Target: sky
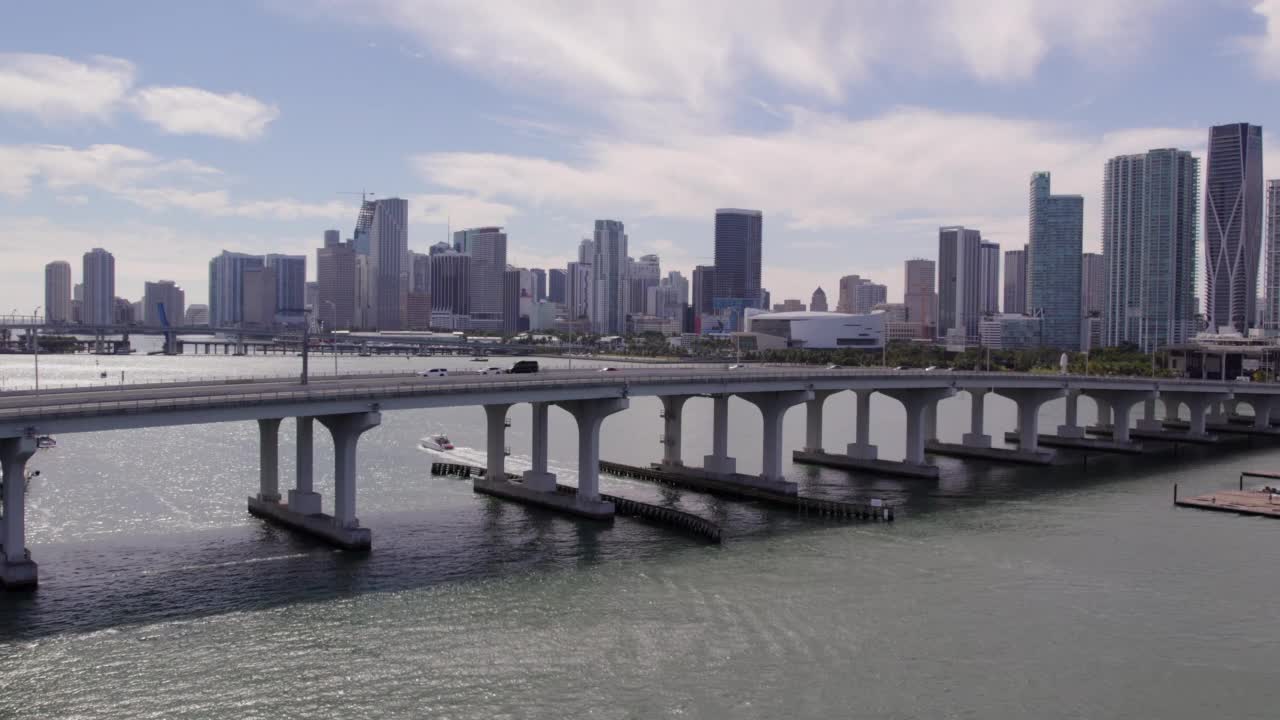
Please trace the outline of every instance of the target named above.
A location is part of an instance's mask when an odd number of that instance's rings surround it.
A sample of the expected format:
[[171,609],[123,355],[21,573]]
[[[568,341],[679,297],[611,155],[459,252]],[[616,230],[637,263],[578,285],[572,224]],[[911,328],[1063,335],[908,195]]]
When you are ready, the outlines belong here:
[[[305,253],[314,278],[314,251],[328,227],[350,235],[362,191],[410,200],[409,248],[423,253],[452,227],[505,225],[512,265],[562,267],[599,217],[624,221],[631,255],[660,254],[665,272],[711,263],[715,207],[747,207],[764,212],[764,284],[775,300],[808,297],[821,284],[834,304],[838,277],[856,273],[888,285],[890,301],[901,299],[904,259],[936,256],[938,226],[964,224],[1010,250],[1027,242],[1028,179],[1033,171],[1051,171],[1054,192],[1085,196],[1085,250],[1100,249],[1100,189],[1106,158],[1163,146],[1190,150],[1203,159],[1209,125],[1249,121],[1270,130],[1280,88],[1280,0],[933,0],[675,1],[241,0],[201,3],[135,0],[110,3],[46,1],[10,4],[0,27],[0,314],[43,304],[43,266],[55,258],[70,261],[78,283],[83,252],[101,246],[115,254],[117,295],[137,300],[147,280],[172,279],[185,289],[188,304],[206,302],[208,259],[221,251]],[[1275,135],[1265,132],[1263,165],[1280,175]]]

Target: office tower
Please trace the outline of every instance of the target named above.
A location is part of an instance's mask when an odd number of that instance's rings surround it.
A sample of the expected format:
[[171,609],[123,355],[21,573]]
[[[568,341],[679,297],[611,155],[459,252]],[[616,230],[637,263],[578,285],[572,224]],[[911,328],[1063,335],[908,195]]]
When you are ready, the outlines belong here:
[[83,255],[82,279],[84,284],[82,318],[83,324],[97,326],[113,324],[115,311],[115,272],[113,255],[104,249],[95,248]]
[[501,296],[502,302],[502,324],[501,328],[503,336],[510,336],[516,334],[519,329],[519,305],[521,293],[521,270],[516,268],[504,269],[503,291]]
[[135,320],[151,327],[178,327],[185,323],[185,293],[174,281],[162,280],[157,282],[144,282],[144,298],[141,304],[141,316]]
[[530,271],[534,279],[534,294],[533,298],[535,302],[540,302],[547,299],[548,295],[547,282],[547,273],[545,269],[539,268],[533,268]]
[[308,311],[315,313],[318,305],[319,295],[319,285],[318,281],[308,281],[305,285],[305,306]]
[[1027,266],[1027,253],[1025,247],[1021,250],[1013,250],[1004,252],[1004,284],[1003,313],[1008,314],[1024,314],[1027,310],[1027,295],[1026,288]]
[[695,266],[692,276],[692,294],[691,303],[695,317],[712,313],[714,306],[714,295],[716,286],[714,266],[701,265]]
[[628,259],[628,291],[629,303],[628,312],[632,314],[646,314],[646,305],[649,289],[658,286],[661,275],[659,256],[652,254],[642,256],[637,260]]
[[441,241],[430,246],[428,253],[431,256],[456,252],[452,244],[451,243]]
[[828,312],[828,305],[825,292],[819,286],[812,294],[809,306],[810,311],[817,312]]
[[274,269],[276,278],[276,288],[275,309],[276,321],[291,324],[300,324],[304,322],[306,302],[306,256],[299,255],[267,254],[264,259],[264,266]]
[[905,261],[904,268],[905,275],[904,284],[904,303],[907,307],[908,322],[919,324],[917,337],[932,337],[934,333],[931,329],[936,325],[937,296],[936,291],[936,263],[932,260],[916,258]]
[[335,229],[324,230],[323,238],[324,236],[323,247],[329,247],[339,244],[341,241],[340,231]]
[[374,280],[371,256],[355,253],[354,296],[353,329],[374,329],[375,320],[373,284]]
[[317,270],[318,286],[317,305],[314,309],[316,316],[328,330],[351,330],[354,326],[356,303],[356,254],[352,243],[340,243],[317,248]]
[[569,262],[566,269],[565,313],[566,319],[573,321],[586,320],[589,324],[591,316],[593,303],[592,267],[591,263]]
[[999,307],[1001,290],[999,282],[1000,248],[998,243],[983,241],[980,246],[980,273],[979,312],[984,315],[999,313]]
[[363,199],[352,238],[353,249],[358,255],[370,256],[372,252],[372,245],[370,235],[378,201]]
[[61,324],[71,322],[72,294],[71,269],[70,264],[65,261],[52,261],[45,266],[45,298],[44,307],[45,319],[46,323]]
[[762,231],[762,214],[759,210],[731,209],[716,209],[714,249],[715,287],[713,298],[731,301],[742,301],[743,307],[762,307],[761,279]]
[[423,253],[411,253],[412,261],[412,272],[409,292],[428,293],[431,291],[431,256]]
[[471,255],[470,269],[471,275],[469,286],[471,319],[469,327],[479,330],[501,331],[503,327],[503,303],[504,275],[507,264],[507,236],[501,227],[481,227],[454,232],[455,251]]
[[[1103,298],[1091,303],[1086,292],[1085,310],[1097,309],[1103,312],[1103,345],[1113,346],[1128,343],[1148,351],[1171,344],[1184,343],[1195,333],[1194,282],[1197,231],[1198,161],[1189,152],[1172,149],[1155,149],[1147,153],[1119,156],[1106,161],[1103,201]],[[1091,281],[1087,254],[1083,281],[1087,290]]]
[[1040,315],[1044,346],[1064,350],[1077,350],[1081,343],[1081,271],[1083,236],[1083,198],[1078,195],[1051,195],[1050,172],[1035,172],[1031,176],[1029,206],[1030,230],[1028,248],[1028,305],[1031,313]]
[[622,222],[614,220],[596,220],[593,243],[594,255],[592,262],[592,281],[594,296],[592,322],[593,332],[604,335],[621,335],[625,333],[628,303],[627,262],[627,236]]
[[207,304],[192,304],[186,308],[184,321],[184,325],[189,326],[201,326],[208,325],[209,321],[209,309]]
[[408,285],[404,280],[408,272],[405,262],[407,254],[407,201],[399,198],[388,198],[374,201],[373,216],[369,226],[368,236],[371,274],[371,292],[374,328],[380,330],[400,330],[403,323],[402,316]]
[[1223,330],[1245,334],[1256,323],[1256,295],[1261,246],[1261,227],[1263,208],[1262,185],[1262,130],[1259,126],[1237,123],[1210,128],[1205,189],[1205,301],[1210,330],[1215,332]]
[[1082,258],[1082,282],[1081,297],[1082,305],[1081,310],[1084,317],[1094,314],[1101,314],[1106,306],[1106,279],[1104,255],[1099,253],[1083,253]]
[[839,291],[836,312],[850,314],[854,312],[856,288],[865,281],[858,275],[848,275],[840,278],[838,285]]
[[135,304],[124,298],[117,297],[112,300],[113,311],[111,320],[113,324],[120,325],[130,325],[135,324],[138,320],[135,310]]
[[242,321],[243,313],[243,274],[246,269],[261,268],[264,262],[264,257],[224,251],[219,255],[214,257],[209,264],[209,300],[210,326],[215,328],[232,327],[239,325]]
[[877,305],[887,303],[887,286],[865,280],[854,287],[853,310],[854,314],[867,314]]
[[563,304],[565,302],[566,280],[566,272],[564,269],[554,268],[548,271],[548,285],[547,300],[553,303]]
[[278,277],[276,268],[263,266],[245,268],[242,275],[242,293],[243,303],[241,324],[245,326],[268,328],[274,326],[276,319],[276,312]]
[[1267,180],[1266,268],[1264,297],[1266,304],[1268,327],[1273,332],[1280,328],[1280,180]]
[[676,301],[683,305],[689,304],[689,298],[690,284],[688,279],[683,276],[679,271],[671,271],[667,273],[666,279],[674,289],[676,296]]
[[468,329],[471,313],[471,296],[470,285],[472,277],[472,256],[451,251],[430,256],[429,268],[431,276],[429,284],[434,319],[437,315],[441,318],[439,322],[433,321],[433,325],[454,330]]
[[939,228],[939,252],[937,268],[937,295],[938,299],[937,332],[939,338],[950,338],[957,342],[976,343],[979,337],[981,277],[981,238],[980,231],[957,226]]

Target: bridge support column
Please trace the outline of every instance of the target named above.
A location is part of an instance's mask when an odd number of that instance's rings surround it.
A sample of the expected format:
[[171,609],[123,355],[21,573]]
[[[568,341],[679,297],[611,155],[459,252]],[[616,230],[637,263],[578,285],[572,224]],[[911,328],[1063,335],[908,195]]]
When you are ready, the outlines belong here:
[[1161,392],[1160,397],[1164,410],[1164,423],[1177,422],[1181,419],[1179,413],[1180,407],[1184,400],[1182,397],[1173,393]]
[[278,502],[281,498],[279,493],[278,430],[281,423],[281,418],[258,419],[260,442],[260,486],[257,498],[264,502]]
[[1154,397],[1154,391],[1117,390],[1113,391],[1092,391],[1092,395],[1103,397],[1109,406],[1114,417],[1112,425],[1112,441],[1118,443],[1130,443],[1130,416],[1132,409],[1137,403],[1145,401]]
[[660,398],[663,408],[664,431],[662,440],[663,444],[663,451],[662,466],[667,467],[682,467],[682,409],[690,396],[664,396]]
[[486,478],[495,481],[506,481],[505,462],[506,453],[505,434],[507,413],[510,405],[506,404],[485,405],[487,451]]
[[25,544],[25,511],[26,463],[37,449],[35,439],[30,437],[0,439],[0,466],[3,470],[3,515],[0,519],[0,583],[7,589],[35,589],[38,581],[38,566],[31,558]]
[[1145,431],[1162,431],[1163,425],[1157,416],[1156,397],[1150,396],[1144,402],[1144,406],[1143,417],[1137,421],[1137,429]]
[[997,393],[1015,401],[1017,405],[1017,417],[1019,444],[1019,450],[1026,452],[1034,452],[1038,450],[1038,413],[1043,404],[1052,399],[1063,396],[1067,392],[1063,388],[1041,389],[1022,388],[1024,389],[1007,389],[997,390]]
[[525,487],[535,491],[552,493],[556,491],[556,476],[548,472],[548,418],[549,404],[544,402],[531,403],[532,417],[532,468],[522,474],[522,482]]
[[1273,397],[1265,397],[1253,396],[1248,399],[1254,411],[1254,417],[1253,428],[1257,430],[1269,430],[1271,427],[1271,420],[1274,402]]
[[713,400],[713,453],[704,457],[703,468],[709,472],[721,474],[733,474],[736,470],[736,459],[728,455],[728,417],[729,395],[714,395]]
[[296,418],[297,439],[296,444],[296,488],[288,492],[288,508],[294,512],[306,515],[320,514],[322,510],[321,496],[313,490],[313,467],[314,463],[313,444],[313,432],[314,418],[306,416]]
[[1088,396],[1094,401],[1096,410],[1095,424],[1100,427],[1111,427],[1114,423],[1113,413],[1111,404],[1105,398],[1094,395]]
[[875,390],[856,390],[856,397],[855,442],[847,445],[846,454],[853,458],[868,460],[876,460],[878,453],[878,448],[870,443],[869,438],[870,416],[870,402]]
[[1078,421],[1079,390],[1069,390],[1066,395],[1065,418],[1064,424],[1058,426],[1057,433],[1060,437],[1075,438],[1084,438],[1084,431]]
[[359,437],[365,432],[380,425],[381,415],[377,410],[368,412],[321,416],[320,421],[330,432],[333,438],[335,449],[335,512],[332,520],[334,527],[351,533],[363,533],[365,549],[370,545],[369,529],[361,528],[356,513],[356,485],[357,479],[356,450]]
[[1220,399],[1210,404],[1206,418],[1207,423],[1218,424],[1226,424],[1228,421],[1228,415],[1226,407],[1227,403],[1226,399]]
[[797,404],[813,401],[816,397],[812,390],[797,391],[750,393],[742,395],[743,399],[755,405],[761,413],[763,425],[761,482],[765,485],[784,492],[794,493],[796,488],[795,484],[786,482],[782,471],[783,449],[783,423],[787,410]]
[[820,390],[812,392],[813,398],[806,401],[806,438],[804,452],[823,452],[823,420],[824,406],[826,399],[838,391]]
[[1227,395],[1223,393],[1165,392],[1161,392],[1161,398],[1165,404],[1167,415],[1172,407],[1173,420],[1179,420],[1176,414],[1179,406],[1185,403],[1189,412],[1189,434],[1198,437],[1205,437],[1209,435],[1206,428],[1209,409],[1218,407]]
[[988,448],[992,446],[992,437],[984,432],[984,425],[985,395],[990,392],[990,388],[971,388],[967,389],[971,399],[971,431],[962,436],[962,444],[969,447]]
[[624,397],[598,400],[582,400],[557,403],[564,409],[574,416],[578,426],[578,489],[576,500],[578,507],[613,513],[613,504],[600,500],[599,485],[599,439],[601,426],[605,417],[629,408],[629,400]]
[[927,431],[927,416],[931,410],[936,413],[936,403],[943,398],[952,396],[956,392],[954,388],[894,390],[884,392],[902,403],[906,412],[906,449],[904,462],[917,465],[925,464],[924,451]]

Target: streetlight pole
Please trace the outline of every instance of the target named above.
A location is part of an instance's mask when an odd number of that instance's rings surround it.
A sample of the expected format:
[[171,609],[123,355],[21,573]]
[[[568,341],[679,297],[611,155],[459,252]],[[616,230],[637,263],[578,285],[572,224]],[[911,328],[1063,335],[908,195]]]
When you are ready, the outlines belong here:
[[302,335],[302,365],[301,384],[304,385],[308,384],[308,375],[309,343],[310,313],[310,309],[303,309],[304,321],[304,325]]
[[41,306],[37,306],[33,312],[32,338],[34,362],[35,392],[38,396],[39,390],[39,372],[38,365],[39,349],[38,336],[39,328],[35,323],[39,313]]
[[332,301],[326,300],[323,302],[332,309],[333,315],[333,322],[329,330],[330,343],[334,361],[334,374],[336,379],[338,372],[338,354],[336,340],[332,333],[336,328],[337,323],[336,306]]

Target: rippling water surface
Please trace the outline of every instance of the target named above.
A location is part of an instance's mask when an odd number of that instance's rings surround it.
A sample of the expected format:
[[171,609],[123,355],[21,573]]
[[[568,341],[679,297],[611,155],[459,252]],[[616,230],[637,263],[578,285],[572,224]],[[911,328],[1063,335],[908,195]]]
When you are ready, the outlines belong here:
[[[29,546],[40,565],[41,587],[34,595],[0,595],[0,718],[578,717],[874,718],[1276,718],[1280,692],[1280,522],[1171,508],[1172,484],[1187,492],[1232,485],[1241,469],[1280,469],[1280,445],[1264,443],[1127,458],[1100,458],[1053,469],[1021,469],[941,459],[941,481],[896,480],[788,465],[805,493],[838,498],[888,497],[905,508],[894,525],[829,523],[758,506],[606,477],[608,491],[715,517],[729,533],[722,547],[621,518],[605,528],[475,495],[464,481],[430,476],[431,453],[417,449],[418,438],[439,430],[451,434],[461,460],[482,463],[485,429],[479,408],[389,412],[360,442],[359,517],[374,533],[374,552],[363,557],[336,552],[264,525],[244,512],[257,483],[257,425],[241,423],[60,436],[58,449],[39,453],[30,465],[43,471],[28,495]],[[297,357],[78,357],[41,357],[41,384],[133,381],[297,372]],[[660,457],[658,402],[642,398],[605,422],[601,456],[639,464]],[[731,450],[743,471],[758,471],[760,427],[755,409],[733,401]],[[873,438],[887,459],[902,457],[902,412],[892,400],[876,397]],[[576,442],[571,418],[556,409],[552,414],[552,469],[572,484]],[[845,393],[828,400],[824,444],[837,449],[853,439],[854,398]],[[687,404],[684,452],[694,462],[710,451],[710,402]],[[462,360],[342,357],[343,370],[479,366]],[[944,441],[967,432],[969,409],[964,395],[942,403],[939,424]],[[509,438],[515,470],[529,461],[528,407],[515,406]],[[8,389],[32,382],[30,357],[0,356],[0,383]],[[331,442],[316,429],[317,488],[332,505]],[[1012,429],[1012,404],[987,397],[988,432]],[[281,487],[292,487],[292,422],[282,424]],[[787,447],[803,445],[803,410],[786,417]],[[1041,422],[1056,426],[1062,406],[1048,405]]]

